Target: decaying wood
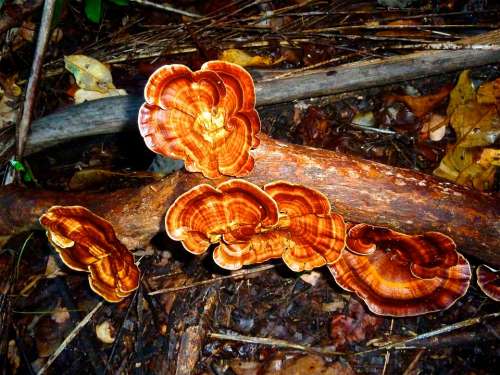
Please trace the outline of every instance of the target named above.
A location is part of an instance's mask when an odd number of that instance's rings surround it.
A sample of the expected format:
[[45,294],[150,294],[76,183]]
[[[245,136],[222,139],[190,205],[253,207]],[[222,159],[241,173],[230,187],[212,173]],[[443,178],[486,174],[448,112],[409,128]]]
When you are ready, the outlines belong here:
[[[337,210],[349,221],[389,226],[408,233],[420,233],[426,231],[441,231],[455,239],[461,252],[478,258],[492,265],[500,265],[500,198],[455,185],[415,171],[392,167],[378,163],[354,158],[331,151],[277,142],[263,135],[261,144],[254,152],[255,168],[246,179],[259,185],[282,179],[316,188],[326,194]],[[177,196],[199,183],[217,184],[223,180],[206,180],[198,173],[178,172],[160,181],[140,188],[119,190],[111,193],[95,194],[41,191],[7,187],[0,190],[0,206],[4,208],[0,213],[0,235],[6,236],[23,230],[36,228],[38,217],[51,206],[57,204],[67,205],[80,204],[109,220],[113,224],[120,239],[130,248],[142,247],[162,228],[164,215],[168,207]]]

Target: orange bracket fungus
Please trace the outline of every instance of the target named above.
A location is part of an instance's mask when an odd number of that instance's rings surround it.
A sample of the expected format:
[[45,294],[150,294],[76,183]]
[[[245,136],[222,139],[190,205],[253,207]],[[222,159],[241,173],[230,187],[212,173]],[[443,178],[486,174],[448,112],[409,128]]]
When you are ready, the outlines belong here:
[[264,189],[276,202],[280,211],[281,219],[278,228],[283,234],[283,238],[286,245],[282,257],[284,261],[291,270],[298,272],[311,269],[335,262],[339,257],[345,245],[346,230],[344,221],[342,216],[331,212],[331,206],[327,197],[319,191],[304,186],[281,181],[266,184]]
[[476,268],[477,282],[479,287],[487,296],[496,301],[500,301],[500,271],[494,269],[486,265],[481,265]]
[[92,290],[110,302],[118,302],[132,293],[138,287],[139,279],[139,270],[130,251],[119,241],[114,232],[112,225],[107,221],[81,206],[53,206],[44,214],[40,218],[40,223],[46,230],[49,241],[60,255],[64,263],[73,270],[90,272],[89,283]]
[[225,182],[214,188],[208,185],[199,185],[180,196],[169,209],[165,218],[167,234],[173,239],[182,241],[185,248],[192,253],[200,254],[206,251],[211,244],[219,243],[213,254],[214,261],[222,268],[233,270],[238,269],[245,265],[260,263],[270,259],[282,257],[287,265],[294,271],[309,270],[337,260],[345,244],[345,225],[341,216],[333,213],[327,198],[320,193],[312,189],[284,182],[276,182],[265,186],[263,190],[252,184],[243,180],[236,179]]
[[[263,228],[274,226],[278,221],[278,211],[277,206],[273,199],[261,189],[253,184],[240,179],[234,179],[223,183],[215,188],[207,184],[198,185],[177,198],[167,211],[165,225],[167,233],[172,239],[181,241],[186,250],[194,254],[203,254],[211,244],[219,242],[223,240],[232,243],[247,241],[253,234],[257,233]],[[221,267],[232,269],[231,265],[218,263]]]
[[252,78],[248,72],[240,66],[222,61],[209,61],[202,66],[200,70],[194,72],[184,65],[173,64],[161,67],[152,74],[145,87],[145,102],[139,112],[138,120],[140,133],[151,150],[161,155],[184,160],[186,169],[191,172],[201,172],[206,178],[216,178],[223,175],[238,176],[247,175],[253,168],[254,160],[250,153],[251,149],[257,147],[259,143],[260,120],[255,107],[255,90]]
[[367,305],[370,310],[378,315],[399,316],[413,316],[447,309],[466,293],[470,283],[471,273],[469,264],[465,258],[456,251],[456,246],[452,239],[445,235],[437,232],[427,232],[421,235],[408,235],[385,228],[372,226],[365,224],[357,224],[350,229],[347,236],[346,249],[337,262],[329,266],[336,281],[343,289],[355,292]]

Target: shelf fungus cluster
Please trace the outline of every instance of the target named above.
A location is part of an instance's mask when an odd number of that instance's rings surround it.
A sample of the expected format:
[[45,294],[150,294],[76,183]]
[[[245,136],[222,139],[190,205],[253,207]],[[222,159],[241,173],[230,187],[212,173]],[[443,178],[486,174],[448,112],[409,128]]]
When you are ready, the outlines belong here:
[[469,264],[465,258],[457,252],[454,241],[446,235],[436,232],[429,232],[413,236],[400,233],[386,228],[372,226],[365,224],[359,224],[352,227],[348,232],[345,250],[338,261],[329,267],[337,283],[344,289],[355,293],[364,300],[370,310],[378,315],[401,316],[413,316],[446,309],[466,293],[470,283],[471,273]]
[[138,287],[139,279],[139,268],[135,265],[132,253],[119,241],[114,232],[112,225],[107,221],[81,206],[53,206],[44,214],[40,218],[41,225],[46,229],[48,238],[50,242],[59,254],[64,263],[73,270],[89,272],[89,283],[92,290],[110,302],[118,302],[132,293]]
[[167,212],[165,223],[167,233],[172,239],[181,241],[186,250],[194,254],[201,254],[207,251],[211,244],[217,244],[213,254],[214,261],[222,268],[236,270],[246,265],[264,262],[270,259],[282,257],[286,264],[294,271],[308,270],[335,262],[339,257],[345,244],[345,225],[342,217],[332,212],[329,201],[323,194],[310,188],[281,181],[268,184],[262,188],[240,179],[233,179],[214,187],[204,184],[195,187],[178,197]]
[[194,72],[184,65],[165,65],[154,72],[145,86],[145,102],[139,112],[138,120],[140,132],[149,148],[158,154],[184,160],[186,169],[191,172],[201,172],[206,178],[216,178],[223,175],[234,176],[245,176],[253,169],[254,161],[250,151],[259,145],[260,120],[255,107],[255,90],[252,78],[249,73],[240,66],[222,61],[209,61],[202,66],[200,70]]

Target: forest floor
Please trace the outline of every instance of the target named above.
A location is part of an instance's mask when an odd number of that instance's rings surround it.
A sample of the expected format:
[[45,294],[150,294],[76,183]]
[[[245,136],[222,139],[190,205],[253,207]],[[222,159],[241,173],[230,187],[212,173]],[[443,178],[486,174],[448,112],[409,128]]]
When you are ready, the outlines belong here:
[[[262,374],[491,374],[500,364],[498,303],[486,297],[473,280],[467,294],[446,311],[405,318],[378,317],[369,311],[362,300],[338,287],[326,267],[297,275],[277,261],[231,273],[217,267],[210,256],[198,257],[188,254],[181,245],[160,232],[145,249],[135,249],[136,260],[140,260],[141,284],[135,293],[118,304],[104,302],[90,290],[86,274],[69,270],[50,246],[44,231],[34,231],[14,237],[0,252],[0,371],[4,374],[69,373]],[[227,57],[226,52],[236,48],[238,61],[246,64],[253,77],[282,75],[297,69],[304,71],[413,52],[412,44],[446,43],[499,28],[500,7],[488,1],[414,1],[411,9],[386,8],[374,1],[170,1],[173,9],[149,7],[138,1],[102,1],[102,14],[86,14],[83,2],[59,0],[32,117],[39,118],[74,104],[78,86],[70,72],[64,70],[63,56],[81,54],[93,57],[110,67],[114,86],[132,95],[142,95],[148,76],[163,63],[182,63],[196,70],[207,60]],[[276,139],[337,151],[375,161],[432,174],[457,138],[451,125],[430,136],[429,115],[445,115],[449,100],[447,96],[424,114],[401,101],[401,96],[427,96],[456,85],[461,71],[340,94],[258,107],[263,131]],[[63,191],[100,192],[144,184],[159,177],[153,172],[145,173],[155,158],[138,135],[112,134],[65,143],[26,158],[25,164],[35,178],[24,183],[31,187]],[[11,22],[5,30],[0,29],[0,83],[2,89],[0,137],[13,137],[15,115],[20,107],[33,59],[42,2],[25,1],[33,9],[19,17],[20,6],[6,0],[0,20]],[[471,68],[471,79],[477,86],[500,78],[500,64]],[[499,172],[466,181],[470,185],[479,180],[493,194],[499,194]],[[1,176],[7,177],[9,153],[3,154]],[[178,14],[180,10],[201,16]],[[470,259],[473,269],[479,264]]]

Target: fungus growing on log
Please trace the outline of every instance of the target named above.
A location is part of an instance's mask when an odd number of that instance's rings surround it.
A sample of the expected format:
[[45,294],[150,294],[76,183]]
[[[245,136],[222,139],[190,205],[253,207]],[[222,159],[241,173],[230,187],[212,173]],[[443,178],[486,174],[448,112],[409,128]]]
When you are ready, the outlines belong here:
[[282,218],[278,224],[279,230],[283,232],[283,238],[286,244],[282,257],[287,266],[294,271],[298,272],[311,269],[336,262],[345,246],[346,231],[344,221],[342,216],[331,212],[331,206],[327,197],[317,190],[300,185],[282,181],[278,181],[265,185],[264,189],[276,202]]
[[134,262],[133,254],[117,239],[111,224],[82,206],[53,206],[44,214],[40,218],[40,223],[46,230],[49,241],[60,255],[63,262],[73,270],[90,272],[89,283],[92,290],[110,302],[118,302],[132,293],[138,287],[140,271]]
[[186,169],[191,172],[201,172],[206,178],[216,178],[223,175],[238,176],[247,175],[253,168],[254,160],[249,151],[259,145],[260,120],[255,107],[255,88],[250,74],[240,66],[222,61],[209,61],[202,66],[200,70],[194,72],[184,65],[173,64],[161,67],[152,74],[145,87],[145,102],[139,112],[138,120],[140,132],[148,148],[157,153],[170,157],[184,160]]
[[240,179],[235,179],[224,182],[215,188],[206,184],[196,186],[178,197],[168,209],[165,219],[165,228],[170,238],[181,241],[186,250],[194,254],[200,254],[205,252],[211,244],[219,242],[223,239],[231,243],[246,240],[259,231],[263,227],[270,227],[278,223],[278,212],[277,205],[271,197],[257,186]]
[[500,301],[500,271],[492,268],[486,265],[481,265],[476,268],[477,283],[480,288],[487,296],[496,301]]
[[346,248],[338,261],[329,267],[337,283],[344,289],[356,293],[367,305],[370,310],[378,315],[399,316],[413,316],[447,309],[466,293],[470,283],[471,273],[469,264],[465,258],[456,251],[456,246],[452,239],[438,232],[427,232],[421,235],[408,235],[385,228],[372,226],[365,224],[358,224],[350,229],[347,236]]
[[181,241],[187,250],[195,254],[200,254],[206,251],[211,244],[219,243],[213,254],[214,261],[222,268],[234,270],[246,265],[258,263],[283,256],[285,263],[294,271],[309,270],[337,260],[345,244],[345,225],[341,216],[331,212],[330,204],[324,195],[313,189],[285,182],[277,182],[266,185],[263,190],[245,180],[234,179],[223,183],[215,188],[209,185],[198,185],[182,195],[174,202],[167,212],[165,223],[167,234],[173,239]]

